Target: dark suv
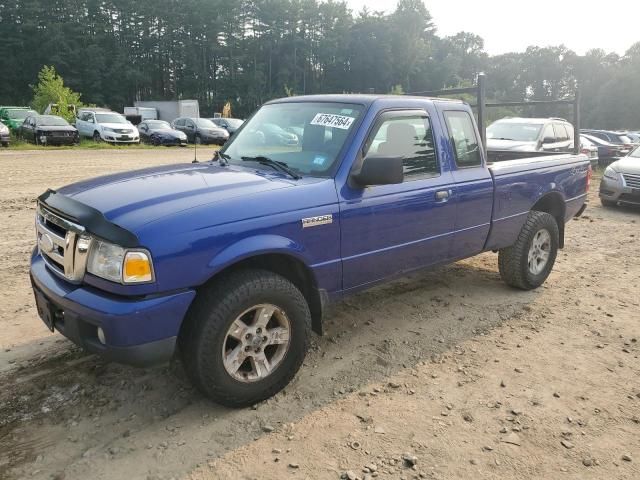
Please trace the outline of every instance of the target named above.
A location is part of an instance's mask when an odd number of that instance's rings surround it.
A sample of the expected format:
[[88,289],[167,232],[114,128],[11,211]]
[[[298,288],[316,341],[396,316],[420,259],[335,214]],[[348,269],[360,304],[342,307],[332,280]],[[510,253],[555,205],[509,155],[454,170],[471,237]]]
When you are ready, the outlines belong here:
[[229,139],[229,132],[213,123],[209,120],[204,118],[192,118],[182,117],[174,120],[172,123],[173,128],[185,133],[189,142],[199,144],[215,144],[222,145]]

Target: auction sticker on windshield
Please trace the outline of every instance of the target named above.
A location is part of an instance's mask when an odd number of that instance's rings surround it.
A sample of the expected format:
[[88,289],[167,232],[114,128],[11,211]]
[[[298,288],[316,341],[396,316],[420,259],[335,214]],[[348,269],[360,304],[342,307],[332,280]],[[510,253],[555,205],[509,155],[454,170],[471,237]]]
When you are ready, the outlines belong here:
[[334,128],[345,129],[349,129],[353,122],[355,118],[341,115],[318,113],[310,123],[312,125],[317,125],[330,127]]

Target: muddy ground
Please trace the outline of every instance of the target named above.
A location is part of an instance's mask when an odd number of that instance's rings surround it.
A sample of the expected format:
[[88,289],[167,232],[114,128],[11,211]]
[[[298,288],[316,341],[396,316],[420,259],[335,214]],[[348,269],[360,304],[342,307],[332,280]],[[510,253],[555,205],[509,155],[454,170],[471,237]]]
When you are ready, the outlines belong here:
[[336,479],[349,473],[353,478],[554,478],[640,479],[640,262],[638,258],[640,210],[602,208],[593,194],[585,216],[568,224],[567,243],[546,286],[534,292],[513,291],[499,280],[496,255],[487,254],[434,271],[416,274],[358,295],[337,306],[327,318],[327,335],[316,339],[305,365],[293,383],[272,399],[248,410],[231,410],[214,405],[191,388],[177,362],[161,368],[142,370],[106,363],[93,356],[86,356],[61,336],[50,334],[37,316],[28,281],[28,257],[33,244],[34,198],[45,189],[99,174],[191,159],[192,151],[163,149],[139,151],[0,152],[0,207],[2,211],[0,237],[0,479],[235,479]]

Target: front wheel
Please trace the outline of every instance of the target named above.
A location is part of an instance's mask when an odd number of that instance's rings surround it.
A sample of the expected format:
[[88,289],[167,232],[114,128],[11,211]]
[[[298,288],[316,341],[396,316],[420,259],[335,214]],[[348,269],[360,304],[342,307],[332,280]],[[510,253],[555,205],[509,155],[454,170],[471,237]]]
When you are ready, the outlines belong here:
[[617,202],[603,199],[601,197],[601,203],[603,207],[608,208],[612,208],[617,206]]
[[8,148],[9,146],[9,142],[3,142],[2,145],[4,148]]
[[102,139],[99,132],[97,131],[95,131],[93,135],[93,141],[97,143],[101,142],[102,140]]
[[534,289],[542,285],[549,275],[555,262],[559,245],[559,231],[557,223],[553,216],[545,212],[531,211],[514,245],[499,251],[499,269],[502,279],[510,286],[525,290]]
[[203,143],[200,135],[196,135],[194,139],[194,143],[198,145],[201,145]]
[[296,286],[282,276],[264,270],[244,270],[235,273],[202,289],[189,312],[180,336],[180,349],[186,372],[197,387],[206,395],[218,403],[231,407],[242,407],[252,405],[274,395],[285,387],[293,378],[302,364],[308,349],[311,325],[311,316],[307,302]]

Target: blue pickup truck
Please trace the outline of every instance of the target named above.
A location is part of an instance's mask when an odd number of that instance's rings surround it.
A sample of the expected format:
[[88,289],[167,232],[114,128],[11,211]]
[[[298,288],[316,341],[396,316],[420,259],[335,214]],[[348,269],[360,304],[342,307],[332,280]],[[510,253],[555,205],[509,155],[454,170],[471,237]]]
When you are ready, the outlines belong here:
[[[51,331],[57,330],[83,348],[117,362],[143,366],[167,361],[178,352],[193,383],[210,398],[229,406],[246,406],[270,397],[288,384],[304,361],[312,330],[321,335],[323,315],[328,305],[346,296],[415,270],[449,263],[488,251],[498,252],[500,274],[508,285],[528,291],[545,282],[564,243],[565,224],[584,210],[592,172],[586,156],[569,154],[487,163],[472,112],[466,103],[418,97],[358,95],[297,96],[267,103],[258,110],[211,161],[159,167],[101,177],[46,192],[38,198],[36,219],[37,245],[32,255],[30,273],[39,314]],[[271,133],[275,127],[291,133],[286,142]]]

